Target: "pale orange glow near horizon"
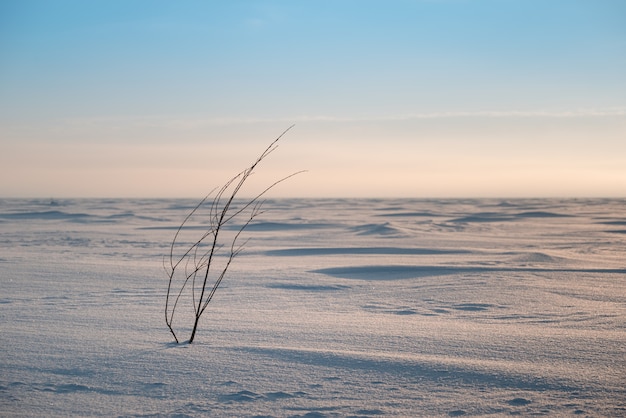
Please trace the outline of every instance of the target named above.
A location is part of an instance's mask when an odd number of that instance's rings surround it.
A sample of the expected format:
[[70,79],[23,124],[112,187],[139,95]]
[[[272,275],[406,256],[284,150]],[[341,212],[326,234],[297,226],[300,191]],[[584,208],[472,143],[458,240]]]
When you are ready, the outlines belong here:
[[[621,140],[624,116],[597,116],[574,119],[553,117],[503,119],[480,116],[473,117],[453,117],[433,123],[428,121],[340,122],[301,122],[284,136],[278,148],[257,170],[244,194],[252,194],[276,180],[296,171],[308,171],[282,184],[269,194],[276,197],[624,197],[626,193],[626,141]],[[5,197],[199,197],[248,166],[269,143],[283,131],[276,123],[232,126],[230,136],[228,127],[221,126],[212,137],[211,129],[181,130],[175,142],[160,136],[124,142],[124,135],[135,135],[134,129],[118,127],[119,139],[106,143],[107,131],[101,139],[87,126],[82,134],[91,136],[89,141],[62,140],[29,142],[8,141],[0,158],[2,178],[16,180],[3,182],[1,194]]]

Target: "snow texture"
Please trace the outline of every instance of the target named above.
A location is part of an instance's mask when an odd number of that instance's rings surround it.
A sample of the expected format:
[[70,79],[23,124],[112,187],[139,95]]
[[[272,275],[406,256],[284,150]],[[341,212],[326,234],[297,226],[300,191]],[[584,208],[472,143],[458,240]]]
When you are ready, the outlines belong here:
[[[0,416],[108,416],[141,417],[248,416],[264,417],[403,416],[626,416],[626,200],[275,200],[266,202],[266,213],[244,233],[250,240],[203,317],[195,343],[176,345],[165,325],[163,312],[167,282],[161,264],[177,226],[196,202],[189,200],[0,200]],[[175,325],[188,336],[192,323],[181,317]],[[200,234],[205,226],[199,218],[188,234]],[[180,308],[187,318],[191,309]]]

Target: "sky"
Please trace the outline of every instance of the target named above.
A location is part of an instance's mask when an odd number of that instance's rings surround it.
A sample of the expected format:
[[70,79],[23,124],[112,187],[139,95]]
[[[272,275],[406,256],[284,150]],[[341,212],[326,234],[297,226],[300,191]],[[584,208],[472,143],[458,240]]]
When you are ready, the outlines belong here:
[[273,197],[412,197],[416,198],[479,197],[626,197],[626,2],[622,0],[231,0],[227,1],[115,0],[1,0],[0,5],[0,197],[200,197],[251,164],[266,146],[290,126],[278,149],[259,166],[245,195],[295,171],[308,170],[274,188]]

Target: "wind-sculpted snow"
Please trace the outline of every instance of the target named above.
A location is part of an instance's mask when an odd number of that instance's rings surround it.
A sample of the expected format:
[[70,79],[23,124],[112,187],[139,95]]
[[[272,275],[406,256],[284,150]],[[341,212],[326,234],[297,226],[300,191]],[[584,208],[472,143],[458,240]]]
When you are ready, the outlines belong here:
[[488,267],[479,266],[475,267],[418,266],[400,265],[367,265],[363,266],[326,268],[312,271],[315,272],[325,274],[336,277],[347,278],[355,278],[367,280],[389,280],[417,278],[426,276],[457,275],[480,273],[514,273],[518,272],[533,273],[546,273],[555,272],[564,273],[568,272],[575,273],[583,273],[626,274],[626,269],[569,269],[558,268],[554,269],[528,268]]
[[[244,233],[250,240],[216,294],[193,344],[174,344],[162,318],[167,282],[160,264],[180,223],[197,202],[190,200],[145,199],[141,200],[107,199],[46,200],[0,199],[0,416],[117,416],[134,417],[265,416],[269,417],[400,416],[626,416],[626,266],[625,201],[605,199],[577,200],[539,199],[512,200],[290,199],[266,201],[265,213]],[[190,242],[209,227],[208,220],[197,218],[184,236]]]
[[366,254],[373,255],[422,255],[445,254],[458,254],[469,253],[465,250],[440,250],[428,248],[412,248],[390,247],[332,247],[330,248],[318,247],[316,248],[294,248],[278,250],[271,250],[266,252],[265,255],[288,256],[309,256],[332,255],[362,255]]

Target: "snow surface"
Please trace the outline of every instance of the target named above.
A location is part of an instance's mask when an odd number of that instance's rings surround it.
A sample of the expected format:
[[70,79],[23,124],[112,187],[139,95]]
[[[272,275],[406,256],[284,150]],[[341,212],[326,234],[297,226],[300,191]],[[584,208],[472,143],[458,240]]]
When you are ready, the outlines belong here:
[[[176,228],[196,202],[189,200],[0,200],[0,416],[312,416],[573,416],[626,416],[626,200],[268,200],[265,214],[245,233],[251,240],[209,306],[194,344],[175,344],[165,324],[163,311],[167,281],[161,265]],[[187,338],[192,325],[181,318],[178,323]]]

